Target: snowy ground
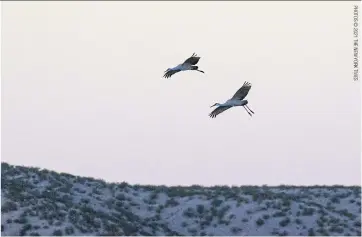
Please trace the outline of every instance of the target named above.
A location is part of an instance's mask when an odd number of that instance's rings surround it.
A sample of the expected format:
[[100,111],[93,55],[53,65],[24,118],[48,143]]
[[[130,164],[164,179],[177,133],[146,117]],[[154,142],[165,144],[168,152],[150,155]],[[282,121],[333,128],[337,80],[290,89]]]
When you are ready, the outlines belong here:
[[184,187],[149,186],[131,185],[124,183],[107,183],[103,181],[45,170],[11,165],[2,162],[1,200],[2,204],[1,215],[2,235],[158,235],[205,235],[209,236],[272,235],[335,235],[340,236],[344,235],[361,236],[361,187],[326,186],[300,187],[281,186],[277,187],[255,186],[229,187],[225,186],[207,187],[196,186]]

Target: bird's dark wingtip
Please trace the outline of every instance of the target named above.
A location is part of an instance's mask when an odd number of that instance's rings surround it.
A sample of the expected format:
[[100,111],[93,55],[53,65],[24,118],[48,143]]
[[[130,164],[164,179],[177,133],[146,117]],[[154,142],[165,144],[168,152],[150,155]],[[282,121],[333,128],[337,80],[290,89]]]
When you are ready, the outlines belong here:
[[247,87],[252,86],[250,85],[252,84],[247,81],[245,81],[243,85],[245,87],[246,87],[249,86]]

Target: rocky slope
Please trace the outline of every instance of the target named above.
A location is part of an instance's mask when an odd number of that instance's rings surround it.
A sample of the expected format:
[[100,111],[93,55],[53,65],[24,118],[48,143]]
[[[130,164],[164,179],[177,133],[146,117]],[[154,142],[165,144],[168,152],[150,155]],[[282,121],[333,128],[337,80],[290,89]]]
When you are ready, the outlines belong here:
[[181,187],[130,185],[126,183],[109,183],[99,180],[34,168],[10,165],[2,162],[1,189],[1,223],[2,235],[164,235],[239,235],[357,235],[361,236],[361,187],[327,186],[298,187],[286,186],[271,187],[265,186],[253,186],[231,187],[226,186],[204,187],[199,186]]

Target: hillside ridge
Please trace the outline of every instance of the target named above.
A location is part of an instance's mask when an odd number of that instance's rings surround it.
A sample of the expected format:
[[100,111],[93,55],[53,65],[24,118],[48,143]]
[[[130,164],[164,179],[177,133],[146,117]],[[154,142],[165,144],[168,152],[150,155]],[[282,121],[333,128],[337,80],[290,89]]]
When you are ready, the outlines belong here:
[[17,166],[2,162],[1,169],[2,235],[120,235],[220,235],[236,236],[245,235],[354,235],[361,236],[361,187],[337,185],[329,186],[289,186],[285,185],[275,186],[214,186],[206,187],[198,185],[186,186],[165,186],[129,184],[125,182],[111,183],[89,177],[82,177],[33,167]]

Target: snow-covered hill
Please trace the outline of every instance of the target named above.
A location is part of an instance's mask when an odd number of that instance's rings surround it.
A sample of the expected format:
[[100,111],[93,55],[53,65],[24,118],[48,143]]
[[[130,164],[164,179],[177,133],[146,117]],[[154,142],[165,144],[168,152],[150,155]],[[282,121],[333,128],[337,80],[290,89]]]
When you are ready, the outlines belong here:
[[200,186],[180,187],[152,186],[130,185],[126,183],[107,183],[101,180],[75,176],[68,174],[19,166],[13,166],[2,162],[1,191],[1,223],[2,235],[151,235],[229,235],[339,235],[361,235],[361,187],[327,186],[299,187],[284,186],[272,187],[264,186],[260,187],[254,186],[230,187],[226,186],[204,187]]

